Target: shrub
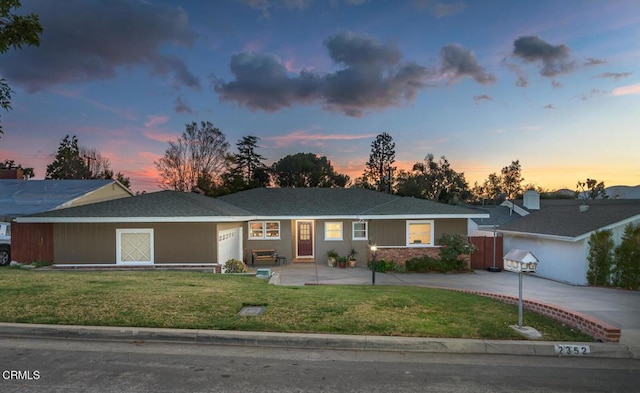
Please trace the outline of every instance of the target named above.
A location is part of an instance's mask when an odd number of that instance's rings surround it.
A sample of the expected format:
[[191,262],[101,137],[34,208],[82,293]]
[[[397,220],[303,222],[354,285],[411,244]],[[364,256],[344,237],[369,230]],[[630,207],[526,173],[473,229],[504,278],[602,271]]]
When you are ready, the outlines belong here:
[[444,234],[436,243],[441,246],[440,251],[440,260],[447,262],[453,262],[457,261],[459,256],[465,254],[471,254],[477,250],[476,246],[468,241],[467,236],[460,234]]
[[446,260],[434,258],[427,256],[420,257],[417,257],[410,259],[405,262],[406,271],[411,272],[423,273],[434,272],[440,272],[444,273],[454,271],[462,271],[466,270],[466,265],[465,261],[457,259],[453,260]]
[[587,282],[591,285],[600,285],[605,286],[610,285],[611,273],[614,260],[613,256],[614,248],[614,244],[611,230],[604,230],[598,231],[592,234],[589,239],[588,244],[590,248],[588,256],[589,267],[587,273]]
[[225,263],[224,268],[226,273],[244,273],[248,272],[248,269],[246,265],[242,261],[235,259],[230,259]]
[[[376,260],[375,267],[376,272],[384,273],[389,272],[395,272],[397,269],[397,264],[393,261],[380,260]],[[370,260],[367,264],[367,265],[369,269],[371,268],[371,264]]]
[[625,228],[621,243],[616,248],[614,253],[615,257],[615,266],[613,270],[614,284],[619,287],[636,290],[640,289],[640,225],[629,224]]

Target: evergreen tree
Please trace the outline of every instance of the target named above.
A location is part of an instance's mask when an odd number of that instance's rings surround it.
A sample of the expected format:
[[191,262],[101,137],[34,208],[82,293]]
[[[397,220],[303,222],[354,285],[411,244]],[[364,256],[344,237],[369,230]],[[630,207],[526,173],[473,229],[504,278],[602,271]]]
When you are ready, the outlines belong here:
[[356,186],[374,189],[380,191],[392,193],[393,175],[397,167],[392,165],[395,161],[395,144],[390,134],[384,132],[376,136],[378,137],[371,143],[371,152],[363,174],[356,182]]
[[78,146],[78,141],[75,135],[71,138],[67,134],[61,142],[57,153],[53,162],[47,166],[45,179],[86,179],[90,178],[89,169],[80,154],[80,150]]

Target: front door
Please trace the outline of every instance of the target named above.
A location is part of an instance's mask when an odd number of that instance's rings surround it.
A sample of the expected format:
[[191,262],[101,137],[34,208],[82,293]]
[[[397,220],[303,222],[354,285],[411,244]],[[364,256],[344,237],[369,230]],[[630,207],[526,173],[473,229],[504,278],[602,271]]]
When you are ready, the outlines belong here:
[[296,221],[297,237],[297,257],[302,258],[313,258],[313,221]]

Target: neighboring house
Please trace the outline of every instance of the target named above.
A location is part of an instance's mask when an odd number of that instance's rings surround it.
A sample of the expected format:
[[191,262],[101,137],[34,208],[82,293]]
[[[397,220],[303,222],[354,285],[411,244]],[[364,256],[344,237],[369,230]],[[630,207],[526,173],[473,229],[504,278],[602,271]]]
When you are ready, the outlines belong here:
[[[88,204],[107,200],[130,197],[134,195],[131,191],[116,180],[19,180],[0,179],[0,220],[9,222],[17,217],[43,212]],[[24,242],[21,247],[12,243],[12,237],[7,236],[0,251],[0,259],[12,259],[17,255],[21,255],[30,260],[42,260],[44,255],[36,251],[31,245]],[[53,241],[47,233],[34,233],[30,238],[34,242],[39,242],[43,245]]]
[[435,240],[444,233],[466,233],[468,218],[488,218],[488,214],[468,209],[415,198],[401,197],[363,189],[283,188],[262,188],[237,193],[214,199],[193,193],[164,191],[17,218],[18,228],[14,228],[14,237],[20,226],[40,227],[44,231],[50,231],[53,239],[49,260],[57,264],[102,264],[106,265],[193,264],[223,263],[232,257],[250,262],[252,249],[276,249],[280,255],[294,262],[324,261],[327,250],[334,249],[345,256],[353,247],[359,254],[359,263],[365,265],[370,243],[378,245],[378,255],[386,253],[391,257],[400,258],[436,250]]
[[536,200],[535,194],[531,194],[534,198],[518,207],[525,209],[529,214],[499,226],[496,230],[504,236],[504,247],[505,253],[512,249],[519,249],[531,251],[539,260],[537,275],[551,279],[576,285],[587,285],[586,275],[588,268],[589,238],[592,233],[605,229],[612,230],[615,244],[619,245],[625,226],[631,223],[640,223],[640,199],[596,200]]
[[16,217],[58,209],[76,206],[113,199],[133,196],[132,192],[116,180],[15,180],[0,179],[0,220],[10,220]]

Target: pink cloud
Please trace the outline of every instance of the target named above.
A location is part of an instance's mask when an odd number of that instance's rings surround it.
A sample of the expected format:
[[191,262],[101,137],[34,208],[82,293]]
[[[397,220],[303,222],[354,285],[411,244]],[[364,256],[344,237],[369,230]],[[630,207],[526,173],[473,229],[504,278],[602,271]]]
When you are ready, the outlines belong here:
[[273,147],[287,147],[294,144],[309,145],[320,145],[328,141],[342,141],[368,139],[376,136],[373,134],[363,134],[359,135],[345,134],[328,134],[312,133],[306,130],[295,131],[285,135],[263,138],[263,139],[272,141],[276,145]]
[[144,130],[143,135],[149,139],[161,142],[166,142],[171,141],[176,139],[176,135],[172,133],[165,133],[153,131],[145,131]]
[[640,83],[636,84],[620,87],[613,90],[612,93],[615,97],[616,96],[635,95],[640,94]]
[[150,128],[154,127],[158,125],[164,124],[168,122],[170,118],[168,116],[164,115],[147,115],[147,120],[144,125],[145,127]]

